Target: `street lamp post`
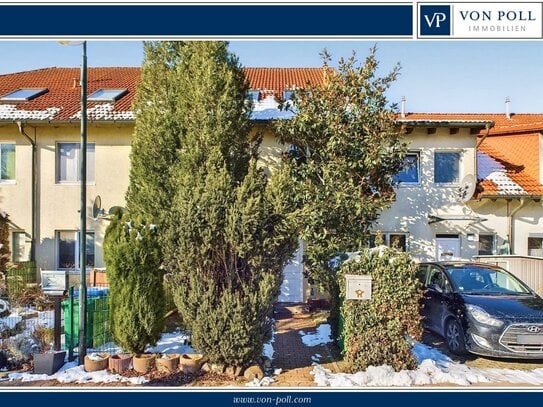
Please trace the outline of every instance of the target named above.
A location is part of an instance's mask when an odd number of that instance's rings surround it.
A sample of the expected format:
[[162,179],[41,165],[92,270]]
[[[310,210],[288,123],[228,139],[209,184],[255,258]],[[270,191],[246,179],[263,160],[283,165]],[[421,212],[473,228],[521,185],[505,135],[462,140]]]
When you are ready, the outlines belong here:
[[87,173],[86,169],[87,153],[87,42],[83,40],[82,45],[81,86],[81,120],[80,165],[81,198],[80,205],[80,235],[79,239],[80,243],[79,248],[80,284],[79,307],[79,335],[78,358],[79,364],[83,365],[86,352],[86,302],[87,298],[86,275],[86,265],[87,261],[86,250],[86,220],[87,216],[86,203],[86,191]]
[[87,297],[86,274],[86,264],[87,260],[86,251],[86,220],[87,216],[86,203],[86,191],[87,175],[86,171],[87,151],[87,52],[87,41],[59,41],[63,45],[82,45],[82,60],[80,76],[81,86],[81,108],[80,131],[81,135],[80,146],[80,193],[81,191],[80,203],[79,259],[80,277],[79,302],[78,353],[78,364],[83,365],[86,352],[86,307]]

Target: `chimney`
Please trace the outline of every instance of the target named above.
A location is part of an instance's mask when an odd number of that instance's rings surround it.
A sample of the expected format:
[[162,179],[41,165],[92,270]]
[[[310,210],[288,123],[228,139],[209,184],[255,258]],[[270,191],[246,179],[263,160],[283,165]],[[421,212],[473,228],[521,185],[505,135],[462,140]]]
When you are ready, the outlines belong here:
[[507,119],[511,119],[510,108],[510,103],[511,101],[509,97],[506,97],[505,102],[505,114]]
[[401,118],[405,118],[406,116],[406,109],[405,111],[406,105],[406,100],[405,96],[402,96],[401,103]]

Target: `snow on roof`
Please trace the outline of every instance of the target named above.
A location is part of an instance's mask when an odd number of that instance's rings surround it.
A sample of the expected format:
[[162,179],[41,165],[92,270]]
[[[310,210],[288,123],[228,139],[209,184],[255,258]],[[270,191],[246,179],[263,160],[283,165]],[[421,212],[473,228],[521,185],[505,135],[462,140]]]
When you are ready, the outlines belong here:
[[[135,118],[134,112],[130,111],[116,111],[113,104],[109,103],[102,103],[95,106],[87,110],[87,116],[88,120],[95,121],[133,121]],[[70,117],[71,120],[75,119],[79,120],[81,116],[81,112],[79,111]]]
[[53,120],[55,116],[61,109],[57,107],[51,107],[39,110],[28,110],[17,108],[17,105],[7,104],[0,104],[0,120],[35,120],[46,121]]
[[492,157],[481,151],[477,152],[478,167],[477,171],[479,180],[483,180],[490,181],[495,184],[497,195],[526,195],[527,193],[521,186],[510,178],[508,174],[508,171],[505,165]]

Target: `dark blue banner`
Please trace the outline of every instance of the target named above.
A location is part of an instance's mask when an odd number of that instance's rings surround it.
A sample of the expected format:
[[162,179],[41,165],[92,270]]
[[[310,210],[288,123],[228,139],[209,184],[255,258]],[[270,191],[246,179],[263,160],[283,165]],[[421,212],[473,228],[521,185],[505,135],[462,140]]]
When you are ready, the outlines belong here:
[[37,405],[41,406],[76,405],[122,406],[131,405],[155,406],[159,405],[180,406],[201,405],[208,402],[215,406],[237,406],[241,407],[259,405],[263,407],[272,406],[326,407],[343,405],[354,406],[391,405],[395,406],[426,405],[442,407],[464,405],[489,405],[496,406],[521,404],[532,406],[540,405],[543,400],[543,393],[528,392],[520,393],[502,393],[467,391],[462,392],[440,391],[429,392],[403,391],[370,391],[363,389],[347,392],[343,391],[295,392],[282,391],[278,392],[262,391],[245,392],[241,391],[228,392],[213,390],[190,392],[185,391],[151,392],[127,392],[119,388],[113,388],[108,392],[67,392],[43,393],[39,392],[25,393],[1,392],[2,405]]
[[413,36],[413,5],[362,5],[192,5],[54,5],[0,5],[0,36],[23,37],[47,36],[51,37],[68,36],[108,36],[137,37],[160,36],[164,37],[181,36],[230,36],[243,37],[274,36],[291,37],[295,36],[312,37],[326,36],[332,37],[382,36],[386,37]]

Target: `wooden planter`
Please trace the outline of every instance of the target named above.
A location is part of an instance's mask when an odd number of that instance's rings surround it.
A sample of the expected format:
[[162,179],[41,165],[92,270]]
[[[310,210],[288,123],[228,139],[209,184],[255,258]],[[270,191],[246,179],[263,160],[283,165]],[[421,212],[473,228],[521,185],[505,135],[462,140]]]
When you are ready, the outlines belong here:
[[99,354],[95,354],[96,358],[90,357],[87,354],[84,359],[84,368],[86,372],[93,372],[107,369],[109,364],[109,359],[110,355],[106,353]]
[[152,370],[155,366],[155,362],[156,356],[155,354],[142,354],[133,356],[133,366],[134,370],[140,373],[147,373]]
[[34,365],[33,372],[35,374],[42,374],[51,375],[57,372],[64,364],[65,357],[66,355],[66,351],[52,352],[36,354],[33,355],[33,361]]
[[203,355],[199,354],[181,354],[179,363],[180,365],[180,370],[186,373],[192,374],[197,372],[200,370],[203,360]]
[[179,361],[180,357],[179,354],[165,354],[156,358],[156,366],[159,372],[172,373],[177,371],[179,366]]
[[122,373],[130,368],[132,364],[132,356],[127,354],[117,354],[111,356],[108,360],[109,370],[115,373]]

